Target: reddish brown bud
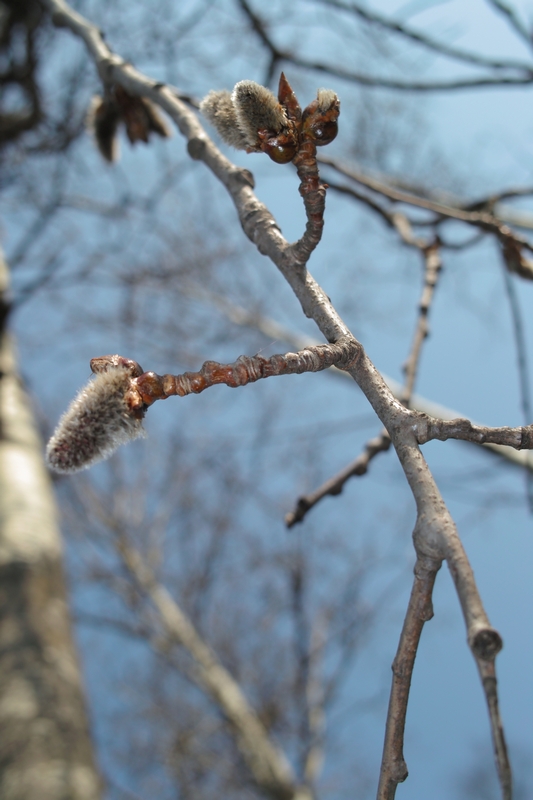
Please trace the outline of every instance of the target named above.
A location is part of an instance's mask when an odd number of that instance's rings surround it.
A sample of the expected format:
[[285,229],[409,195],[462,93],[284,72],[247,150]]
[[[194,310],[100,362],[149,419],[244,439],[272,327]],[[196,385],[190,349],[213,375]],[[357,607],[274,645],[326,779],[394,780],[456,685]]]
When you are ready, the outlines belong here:
[[280,76],[278,91],[278,99],[280,103],[285,109],[288,119],[292,120],[296,123],[300,123],[302,116],[302,111],[300,105],[294,92],[283,71]]
[[276,136],[272,136],[268,130],[263,129],[258,131],[258,137],[260,144],[260,150],[268,155],[275,163],[284,164],[290,162],[295,156],[298,151],[298,140],[296,135],[291,131],[287,131]]
[[314,140],[316,146],[323,146],[329,144],[336,138],[338,131],[338,125],[337,121],[340,113],[340,102],[337,96],[332,90],[320,89],[317,93],[317,99],[310,104],[303,112],[303,134]]

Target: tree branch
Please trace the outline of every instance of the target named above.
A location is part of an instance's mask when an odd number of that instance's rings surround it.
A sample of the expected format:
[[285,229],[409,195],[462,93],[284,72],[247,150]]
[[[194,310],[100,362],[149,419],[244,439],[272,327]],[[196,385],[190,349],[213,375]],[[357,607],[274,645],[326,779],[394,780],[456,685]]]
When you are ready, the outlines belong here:
[[172,598],[165,588],[159,583],[138,552],[131,546],[123,535],[117,535],[116,540],[117,549],[127,569],[145,596],[149,598],[158,613],[160,622],[168,638],[185,648],[193,658],[195,666],[193,677],[202,690],[217,704],[234,728],[237,744],[258,788],[266,795],[277,800],[312,800],[312,796],[306,788],[297,786],[291,767],[284,755],[270,739],[266,730],[250,706],[240,687],[219,661],[215,654],[195,629],[192,622]]
[[532,33],[525,28],[515,10],[509,5],[501,0],[486,0],[489,4],[506,18],[509,24],[522,39],[531,47],[532,43]]
[[[67,26],[83,39],[96,63],[103,83],[116,82],[133,95],[146,96],[161,106],[172,117],[187,140],[190,157],[203,161],[228,190],[236,206],[244,231],[262,253],[268,255],[285,277],[301,304],[304,313],[313,319],[328,342],[352,342],[358,357],[345,367],[357,382],[391,437],[417,506],[417,518],[413,538],[418,559],[427,558],[437,561],[446,558],[461,605],[467,630],[469,645],[478,666],[486,661],[493,661],[502,644],[500,635],[491,627],[480,598],[472,571],[452,519],[420,450],[417,437],[419,417],[396,400],[360,344],[356,342],[324,291],[295,259],[271,214],[252,192],[252,178],[246,170],[238,169],[222,155],[208,138],[192,112],[166,87],[145,77],[110,51],[97,29],[77,14],[62,0],[41,0],[51,10],[55,24]],[[140,579],[164,618],[180,632],[182,623],[167,594],[151,582],[151,577],[141,572]],[[280,779],[278,786],[286,785],[294,793],[290,777],[283,769],[278,774],[279,760],[267,760],[271,776],[276,772]],[[208,678],[211,655],[207,653],[209,660],[202,668],[204,678]],[[212,684],[212,691],[220,692],[220,685]],[[134,562],[134,570],[144,565]],[[183,633],[191,633],[186,624]]]
[[[193,296],[204,300],[215,306],[236,325],[247,326],[263,333],[267,338],[286,342],[296,349],[303,349],[307,347],[317,345],[318,341],[290,330],[269,317],[237,305],[221,295],[210,293],[202,286],[193,286],[189,283],[184,290]],[[516,451],[512,447],[487,442],[483,443],[467,441],[467,443],[480,447],[512,464],[528,471],[533,471],[533,466],[526,451]],[[459,412],[431,401],[424,397],[415,394],[411,399],[411,408],[432,417],[450,421],[464,417]],[[401,399],[404,388],[400,383],[382,373],[383,378],[397,399]],[[349,373],[332,366],[328,371],[329,375],[347,380],[353,380]],[[377,439],[369,441],[370,446],[375,446]]]
[[[469,211],[463,208],[457,208],[425,198],[391,187],[372,177],[348,168],[329,158],[320,157],[320,163],[331,167],[341,174],[396,202],[404,203],[436,213],[440,219],[432,220],[426,224],[435,225],[444,218],[453,219],[464,222],[494,235],[501,245],[504,257],[508,270],[515,273],[528,280],[533,280],[533,261],[526,259],[523,253],[523,249],[533,252],[533,244],[518,234],[491,213],[484,211]],[[348,194],[352,194],[349,187],[342,187],[341,191]],[[362,199],[358,193],[352,193],[358,200]],[[328,183],[334,190],[339,188],[334,184]]]
[[403,753],[405,723],[414,663],[424,623],[433,617],[432,593],[437,573],[441,566],[442,561],[428,558],[418,558],[414,570],[415,577],[396,655],[392,665],[393,677],[387,717],[384,745],[377,796],[377,800],[393,800],[397,785],[408,777],[408,772]]
[[[306,69],[324,73],[361,85],[395,89],[401,91],[445,91],[506,85],[526,85],[533,82],[533,67],[517,62],[517,65],[509,68],[522,70],[523,75],[484,75],[473,78],[465,78],[447,81],[422,81],[412,80],[401,81],[385,77],[374,76],[307,59],[278,48],[269,35],[265,24],[251,8],[247,0],[238,0],[241,7],[250,20],[252,27],[270,54],[271,65],[284,61]],[[463,53],[461,60],[495,69],[495,63],[483,63],[483,57],[477,57],[473,54]],[[440,46],[435,42],[431,49],[437,50]],[[411,33],[409,38],[417,38],[417,34]],[[423,37],[416,39],[421,43]],[[449,51],[451,57],[460,58],[459,54],[452,57]],[[377,16],[373,21],[377,22]]]
[[[440,257],[438,241],[428,245],[411,241],[408,242],[419,248],[423,255],[425,264],[423,289],[419,305],[419,313],[411,351],[404,366],[405,382],[403,389],[396,396],[405,406],[410,408],[422,345],[429,332],[428,317],[434,291],[442,265]],[[379,435],[366,443],[363,452],[350,464],[311,493],[298,498],[295,509],[286,515],[285,521],[288,528],[303,520],[309,510],[328,495],[334,496],[341,493],[346,482],[353,477],[359,477],[367,473],[370,462],[376,455],[389,450],[392,441],[388,432],[385,428]]]
[[511,447],[520,450],[533,450],[533,425],[512,428],[508,427],[489,427],[477,425],[466,419],[461,418],[452,420],[435,419],[420,413],[418,419],[414,424],[417,440],[421,445],[435,439],[442,441],[453,439],[474,442],[481,444],[490,443]]
[[368,22],[397,34],[417,43],[434,52],[440,53],[450,58],[472,64],[498,70],[504,69],[517,70],[528,73],[533,72],[533,66],[524,61],[514,60],[493,59],[452,46],[419,32],[400,22],[391,19],[374,11],[370,11],[367,7],[355,2],[343,3],[338,0],[314,0],[323,5],[354,14]]

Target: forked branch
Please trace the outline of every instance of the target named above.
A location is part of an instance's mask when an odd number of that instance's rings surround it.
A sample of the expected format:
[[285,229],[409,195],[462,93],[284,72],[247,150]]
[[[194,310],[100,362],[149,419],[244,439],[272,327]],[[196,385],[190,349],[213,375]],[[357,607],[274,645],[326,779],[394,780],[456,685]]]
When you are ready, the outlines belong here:
[[[429,244],[413,240],[408,243],[420,250],[424,259],[424,281],[422,293],[419,303],[419,312],[410,353],[404,365],[405,384],[398,397],[407,408],[411,404],[422,345],[429,333],[428,316],[442,265],[438,240]],[[298,498],[295,509],[285,516],[286,524],[289,528],[304,519],[308,512],[324,498],[329,495],[334,496],[341,493],[346,482],[352,478],[365,475],[373,458],[380,453],[389,451],[391,439],[387,430],[383,429],[380,434],[368,441],[360,455],[343,469],[312,492]]]
[[393,678],[388,710],[384,745],[377,800],[393,800],[397,785],[408,777],[408,772],[403,752],[405,722],[410,688],[415,659],[424,623],[433,617],[432,592],[437,573],[441,566],[441,560],[428,558],[418,558],[414,570],[415,575],[411,594],[403,625],[397,652],[392,665]]
[[[253,178],[247,170],[239,169],[223,156],[206,134],[195,116],[179,99],[174,90],[144,76],[109,50],[97,28],[71,9],[64,0],[41,0],[51,12],[55,23],[67,27],[85,42],[105,85],[119,83],[130,95],[147,97],[159,105],[171,116],[186,139],[191,157],[203,161],[227,189],[233,200],[245,233],[262,254],[268,255],[285,277],[301,304],[304,313],[315,321],[326,341],[337,344],[322,346],[321,356],[290,359],[266,366],[244,366],[244,374],[255,380],[267,374],[287,374],[291,371],[304,371],[310,363],[321,369],[327,365],[326,347],[340,348],[329,362],[341,364],[357,382],[390,436],[417,504],[417,522],[413,536],[418,559],[447,560],[464,615],[470,647],[482,674],[485,662],[492,662],[502,645],[501,638],[491,625],[484,610],[471,568],[452,519],[419,447],[419,439],[439,438],[429,435],[432,423],[398,402],[360,344],[356,342],[324,291],[302,266],[302,256],[284,239],[274,218],[253,193]],[[229,371],[218,365],[187,381],[144,376],[136,363],[117,357],[119,361],[111,369],[122,373],[105,405],[107,409],[120,409],[113,422],[113,436],[118,439],[125,436],[119,421],[127,417],[126,429],[138,436],[142,414],[150,403],[182,390],[199,391],[214,383],[230,381],[229,385],[242,385],[243,366],[232,365]],[[503,795],[508,800],[510,781],[506,779],[506,768],[502,761],[502,747],[498,745],[497,718],[490,714]],[[533,82],[533,74],[520,79],[484,79],[446,84],[448,89],[457,86]],[[509,241],[509,233],[490,219],[478,220],[478,228],[491,228],[501,241]],[[373,83],[412,89],[437,88],[429,84],[395,82],[371,79]],[[53,457],[62,467],[62,455],[72,444],[68,436],[52,447]],[[88,418],[81,415],[81,429],[85,434],[97,421],[93,404]],[[91,443],[88,456],[94,460],[101,455]],[[529,244],[520,242],[519,248],[530,248]],[[297,364],[304,364],[302,370],[291,368]],[[460,220],[461,213],[450,215]]]

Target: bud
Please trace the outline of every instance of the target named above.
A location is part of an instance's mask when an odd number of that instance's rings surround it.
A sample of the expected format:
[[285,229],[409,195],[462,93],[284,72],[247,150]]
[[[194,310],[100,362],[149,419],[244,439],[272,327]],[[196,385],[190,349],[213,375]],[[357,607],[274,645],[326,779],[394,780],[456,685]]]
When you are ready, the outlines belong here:
[[134,383],[134,372],[130,366],[120,364],[116,366],[111,363],[105,369],[98,371],[94,378],[81,390],[62,417],[46,449],[46,459],[50,469],[60,473],[74,473],[108,457],[121,445],[145,435],[142,425],[144,410],[136,395]]
[[340,113],[340,102],[336,94],[332,90],[324,89],[319,89],[317,93],[317,99],[310,104],[303,112],[303,127],[304,135],[309,136],[314,142],[316,146],[323,146],[329,144],[336,138],[338,131],[338,125],[337,121]]

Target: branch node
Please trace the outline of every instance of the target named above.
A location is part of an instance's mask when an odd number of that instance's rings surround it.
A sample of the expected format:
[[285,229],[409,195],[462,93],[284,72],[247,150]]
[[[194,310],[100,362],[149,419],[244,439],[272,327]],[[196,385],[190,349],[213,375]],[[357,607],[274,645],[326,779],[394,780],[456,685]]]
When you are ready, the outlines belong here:
[[495,657],[499,653],[503,646],[503,641],[498,631],[491,627],[483,626],[469,636],[469,645],[475,657],[487,661],[494,661]]
[[205,151],[205,142],[203,138],[197,136],[188,140],[187,149],[188,153],[193,160],[200,160],[203,158]]

